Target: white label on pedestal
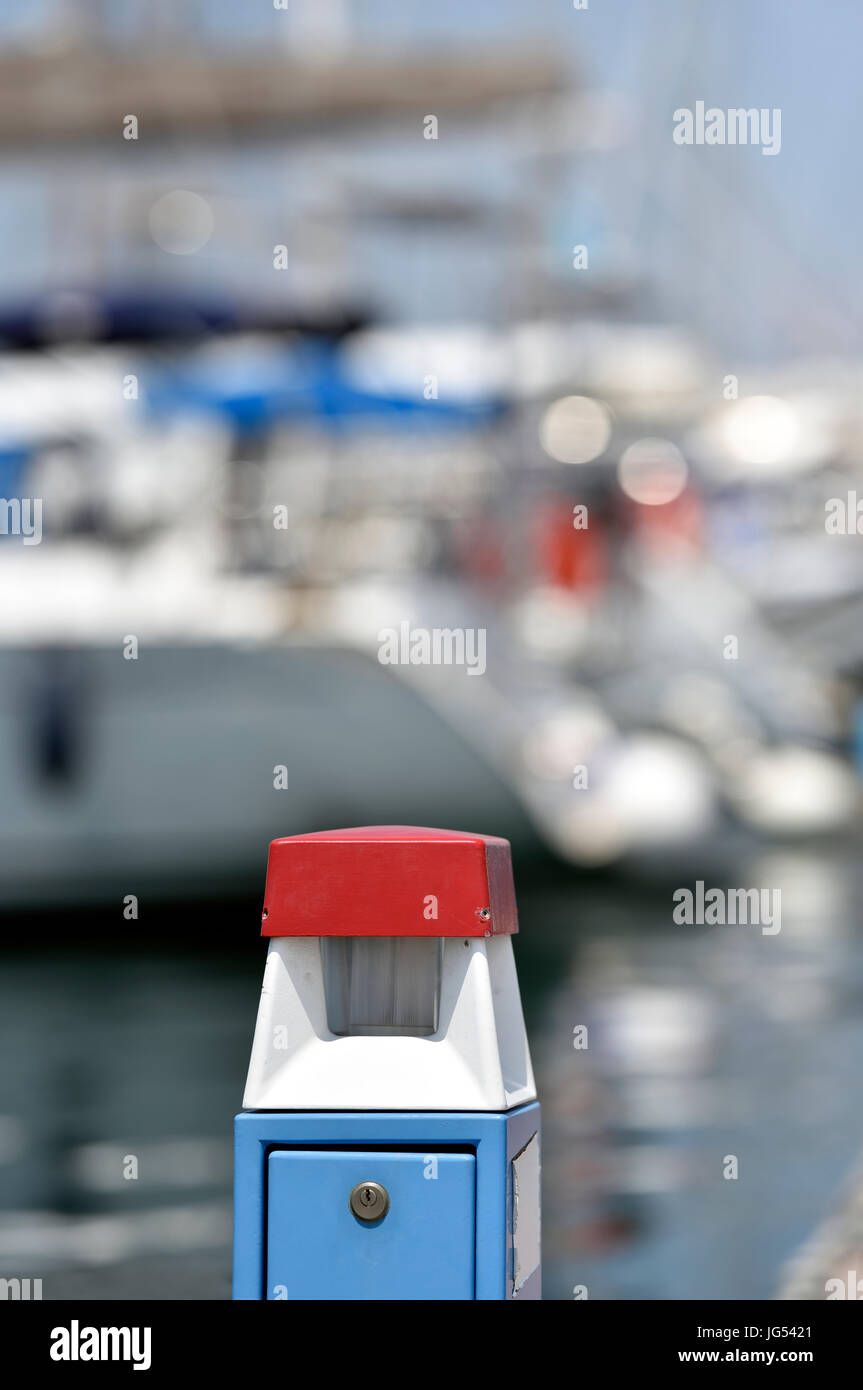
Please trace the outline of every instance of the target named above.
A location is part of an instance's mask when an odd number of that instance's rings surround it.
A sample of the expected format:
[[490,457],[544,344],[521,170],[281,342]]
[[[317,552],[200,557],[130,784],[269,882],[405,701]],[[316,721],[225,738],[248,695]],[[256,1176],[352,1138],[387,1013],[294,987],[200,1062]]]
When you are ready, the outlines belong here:
[[513,1173],[513,1200],[514,1290],[518,1291],[540,1264],[540,1149],[538,1135],[534,1134],[528,1143],[512,1161]]

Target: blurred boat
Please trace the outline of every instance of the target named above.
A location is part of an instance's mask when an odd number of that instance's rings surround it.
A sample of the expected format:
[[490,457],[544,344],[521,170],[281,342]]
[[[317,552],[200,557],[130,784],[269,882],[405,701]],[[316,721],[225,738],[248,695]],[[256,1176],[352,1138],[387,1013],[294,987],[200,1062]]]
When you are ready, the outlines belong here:
[[[0,371],[0,408],[7,437],[7,470],[17,489],[46,497],[43,543],[29,548],[13,535],[0,542],[0,579],[17,601],[4,607],[0,631],[0,755],[5,843],[0,872],[0,901],[41,904],[133,894],[212,892],[249,886],[269,837],[340,821],[446,822],[455,799],[468,823],[502,825],[525,843],[534,838],[527,818],[495,769],[419,697],[339,631],[332,607],[355,560],[326,554],[343,510],[361,527],[351,496],[339,498],[333,449],[344,467],[347,432],[354,457],[390,451],[389,493],[396,475],[416,495],[415,457],[403,457],[403,421],[429,440],[426,494],[467,469],[468,493],[482,458],[481,440],[500,414],[501,402],[487,396],[446,404],[416,425],[422,398],[365,392],[341,373],[332,349],[321,337],[283,342],[274,338],[212,340],[177,361],[140,359],[143,399],[126,402],[117,393],[121,360],[111,348],[59,349],[39,357],[5,358]],[[414,565],[417,548],[381,515],[372,564]],[[290,498],[291,527],[275,534],[271,508]],[[429,535],[435,527],[419,496],[415,530]],[[298,458],[286,456],[285,433],[304,446]]]
[[[711,560],[688,509],[634,509],[620,496],[612,453],[583,468],[575,482],[523,432],[558,382],[536,380],[536,394],[506,396],[506,367],[524,331],[497,339],[466,329],[389,340],[376,329],[340,335],[223,334],[166,354],[140,343],[136,362],[107,343],[5,358],[0,376],[0,402],[9,488],[46,498],[43,545],[28,547],[11,535],[0,543],[0,579],[15,598],[0,623],[4,821],[9,827],[0,898],[34,903],[95,893],[177,892],[249,880],[269,836],[340,821],[447,821],[458,804],[461,819],[587,865],[644,853],[701,854],[731,814],[763,830],[797,834],[835,829],[854,815],[857,800],[832,752],[839,729],[823,680],[788,652],[751,597]],[[406,621],[418,628],[484,629],[492,656],[482,681],[449,666],[380,666],[378,633]],[[448,370],[443,400],[423,394],[422,362]],[[590,501],[589,546],[571,526],[572,497]],[[131,365],[143,387],[138,400],[124,400],[117,386]],[[747,661],[723,661],[722,635],[731,627]],[[638,407],[618,405],[622,431]]]

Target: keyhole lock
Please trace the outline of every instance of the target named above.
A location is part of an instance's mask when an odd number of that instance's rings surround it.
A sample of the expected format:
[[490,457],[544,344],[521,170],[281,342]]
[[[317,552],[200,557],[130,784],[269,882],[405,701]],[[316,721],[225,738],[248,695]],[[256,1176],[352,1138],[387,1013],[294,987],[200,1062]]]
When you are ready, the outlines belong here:
[[386,1188],[378,1182],[369,1180],[358,1183],[351,1191],[349,1201],[350,1209],[355,1216],[366,1222],[373,1222],[381,1220],[389,1210],[390,1198]]

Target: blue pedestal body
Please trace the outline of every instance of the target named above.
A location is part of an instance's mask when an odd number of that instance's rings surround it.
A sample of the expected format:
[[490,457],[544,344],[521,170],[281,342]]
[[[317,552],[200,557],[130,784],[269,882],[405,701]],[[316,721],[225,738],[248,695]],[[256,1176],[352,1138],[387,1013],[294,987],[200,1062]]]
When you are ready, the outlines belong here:
[[[505,1112],[242,1112],[235,1120],[234,1296],[241,1300],[440,1299],[504,1300],[513,1297],[513,1160],[539,1131],[540,1106],[533,1103]],[[390,1210],[382,1221],[365,1224],[351,1213],[347,1198],[355,1183],[380,1181],[390,1194]],[[518,1298],[539,1298],[540,1272],[538,1268],[518,1291]]]

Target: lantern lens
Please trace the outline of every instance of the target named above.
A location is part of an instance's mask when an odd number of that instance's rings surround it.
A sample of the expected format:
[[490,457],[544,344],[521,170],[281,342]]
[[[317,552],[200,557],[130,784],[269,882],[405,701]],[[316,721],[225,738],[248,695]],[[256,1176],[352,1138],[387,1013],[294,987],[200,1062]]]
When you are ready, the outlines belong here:
[[382,1036],[428,1036],[437,1031],[443,940],[429,937],[406,938],[390,937],[321,937],[321,950],[329,1030],[337,1036],[375,1035]]

